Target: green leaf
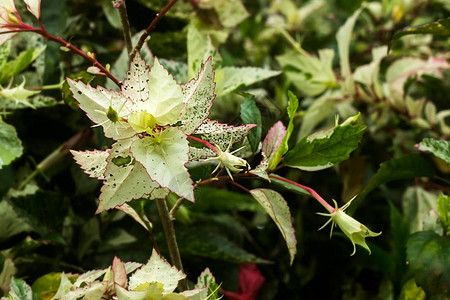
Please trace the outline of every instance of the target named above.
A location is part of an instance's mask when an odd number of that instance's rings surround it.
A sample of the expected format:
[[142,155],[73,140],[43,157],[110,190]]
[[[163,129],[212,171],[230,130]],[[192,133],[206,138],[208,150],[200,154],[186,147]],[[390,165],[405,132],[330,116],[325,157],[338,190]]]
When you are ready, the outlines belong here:
[[70,150],[76,161],[87,174],[92,177],[99,179],[105,179],[104,174],[106,169],[107,163],[107,159],[110,155],[110,151],[101,151],[97,150],[91,151],[78,151]]
[[[73,96],[73,94],[71,90],[67,80],[63,83],[62,90],[62,95],[65,103],[71,107],[73,109],[77,110],[79,105],[78,103]],[[74,74],[69,75],[66,79],[73,79],[71,80],[81,81],[86,84],[90,83],[95,77],[95,76],[85,71],[81,71],[81,72]]]
[[439,215],[444,231],[448,236],[450,233],[450,198],[449,196],[444,194],[440,194],[437,201],[437,211]]
[[4,65],[7,61],[10,53],[11,47],[11,41],[8,41],[6,42],[0,46],[0,69],[3,68]]
[[450,240],[446,237],[442,237],[431,231],[424,231],[413,234],[409,239],[407,245],[407,257],[411,271],[414,275],[417,285],[423,288],[427,295],[440,296],[448,295],[450,288]]
[[348,18],[344,25],[340,27],[336,35],[340,63],[341,75],[343,77],[344,81],[343,89],[345,93],[352,94],[354,93],[354,83],[350,66],[349,55],[350,51],[349,51],[352,32],[357,19],[365,6],[363,6],[356,10],[351,17]]
[[215,74],[216,88],[215,92],[216,92],[217,97],[223,96],[239,89],[278,75],[282,72],[277,71],[253,67],[224,67],[224,68],[217,70]]
[[52,299],[53,297],[57,292],[59,288],[62,278],[61,273],[57,273],[53,272],[40,277],[36,280],[34,282],[32,285],[33,294],[34,293],[37,295],[39,299]]
[[262,122],[260,110],[258,108],[254,99],[246,98],[244,102],[241,105],[241,110],[240,114],[242,119],[244,123],[249,124],[257,124],[257,127],[250,130],[248,137],[249,142],[251,147],[254,154],[258,149],[261,138],[262,132]]
[[228,190],[202,186],[195,190],[195,198],[196,200],[195,205],[190,206],[189,209],[194,212],[225,212],[234,210],[235,211],[261,211],[261,207],[247,194],[244,194]]
[[407,266],[403,263],[406,261],[406,246],[407,240],[409,236],[409,226],[408,224],[393,203],[389,202],[390,212],[390,225],[392,233],[392,255],[396,266],[395,271],[393,275],[393,281],[399,283],[401,278],[406,270]]
[[[219,286],[216,282],[215,278],[209,269],[210,268],[206,268],[199,276],[197,280],[197,284],[193,287],[198,290],[201,290],[200,299],[212,299],[210,300],[220,299],[218,292]],[[201,289],[206,288],[205,291]]]
[[421,300],[426,298],[425,291],[424,293],[423,289],[417,286],[415,281],[414,278],[412,278],[406,282],[403,286],[400,295],[398,299],[401,300]]
[[446,140],[438,140],[431,138],[426,138],[422,140],[422,142],[418,145],[418,149],[422,151],[427,151],[432,153],[437,157],[443,160],[450,166],[450,142]]
[[268,189],[255,189],[250,191],[250,194],[254,197],[270,216],[277,225],[285,240],[290,256],[290,264],[292,265],[294,259],[297,252],[296,246],[297,242],[291,220],[291,214],[288,206],[286,202],[283,198],[278,192]]
[[400,158],[394,159],[381,163],[377,173],[373,176],[365,187],[355,200],[352,207],[356,208],[355,204],[363,200],[371,191],[380,185],[387,182],[402,179],[409,179],[417,177],[431,177],[434,173],[434,169],[427,161],[418,155],[413,154],[409,154]]
[[20,218],[18,216],[11,206],[7,201],[0,201],[0,228],[3,228],[0,232],[0,243],[7,241],[11,237],[20,233],[32,231],[32,228]]
[[366,126],[348,124],[343,126],[339,125],[332,129],[315,133],[302,139],[293,149],[286,154],[284,164],[303,170],[313,171],[328,168],[348,158],[351,152],[357,148]]
[[285,73],[294,86],[298,88],[302,93],[308,96],[316,96],[322,93],[329,88],[337,85],[336,78],[332,66],[334,55],[334,51],[330,49],[319,50],[319,58],[316,57],[305,52],[301,53],[295,51],[291,51],[276,57],[277,61],[285,71]]
[[110,152],[111,154],[107,159],[107,164],[105,174],[105,179],[104,184],[101,190],[101,194],[99,198],[100,202],[97,211],[99,213],[105,210],[110,209],[129,201],[150,195],[149,194],[160,185],[152,181],[142,164],[138,163],[131,163],[128,165],[118,166],[111,161],[118,156],[124,157],[131,156],[129,149],[132,140],[125,140],[114,144]]
[[185,105],[180,118],[182,123],[180,129],[186,134],[191,134],[208,116],[215,97],[214,90],[215,86],[214,81],[214,73],[211,59],[207,59],[203,66],[202,70],[198,74],[197,78],[191,80],[182,86],[182,91],[184,96],[183,101]]
[[185,165],[188,161],[188,156],[189,148],[187,139],[185,134],[176,128],[168,128],[161,133],[160,137],[161,143],[156,142],[153,138],[148,137],[134,141],[131,146],[131,151],[136,160],[142,164],[150,176],[152,180],[156,181],[162,187],[166,187],[181,197],[183,197],[190,201],[194,202],[193,183]]
[[406,27],[401,30],[396,32],[392,38],[391,43],[406,35],[415,34],[430,34],[442,36],[450,36],[450,17],[445,19],[441,19],[434,22],[413,26]]
[[23,151],[22,143],[21,142],[17,135],[15,128],[11,125],[5,123],[0,120],[0,170],[4,166],[10,164],[14,160],[22,155]]
[[206,228],[177,228],[177,241],[181,252],[184,253],[212,259],[234,263],[269,263],[269,261],[259,258],[252,254],[242,249],[219,233],[211,231]]
[[164,293],[170,293],[174,291],[178,284],[178,280],[179,281],[187,276],[174,267],[173,267],[153,249],[152,254],[147,264],[142,267],[135,272],[129,279],[129,283],[128,289],[134,290],[140,286],[146,283],[158,282],[163,284]]
[[19,73],[27,67],[45,50],[45,46],[38,49],[29,49],[21,53],[13,60],[6,62],[0,69],[0,83],[3,83],[14,76]]
[[419,185],[407,187],[405,191],[401,200],[403,216],[409,226],[410,233],[412,233],[425,230],[425,222],[428,218],[431,211],[436,218],[436,204],[438,196],[435,192],[429,191]]
[[280,145],[275,153],[269,161],[268,169],[271,170],[275,169],[283,156],[289,149],[288,142],[292,133],[294,126],[293,122],[294,120],[295,114],[297,110],[299,102],[297,97],[290,91],[288,91],[288,96],[289,100],[288,104],[287,111],[289,117],[289,121],[288,126],[286,130],[286,133],[283,138]]
[[14,300],[33,300],[32,293],[32,291],[29,285],[24,281],[20,279],[14,278],[13,278],[11,282],[11,284],[10,288],[11,288],[9,296]]

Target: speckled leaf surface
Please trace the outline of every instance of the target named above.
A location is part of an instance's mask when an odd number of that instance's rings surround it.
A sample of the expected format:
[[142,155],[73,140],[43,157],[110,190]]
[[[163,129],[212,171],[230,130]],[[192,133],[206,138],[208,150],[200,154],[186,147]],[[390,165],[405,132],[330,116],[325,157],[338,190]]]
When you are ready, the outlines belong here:
[[142,164],[152,179],[157,182],[163,187],[167,187],[176,194],[189,200],[194,202],[193,183],[185,165],[188,160],[188,154],[189,150],[187,138],[183,132],[175,128],[168,128],[162,132],[160,137],[161,143],[156,143],[154,139],[148,137],[134,141],[131,147],[131,151],[136,161]]
[[104,174],[106,169],[107,161],[108,156],[110,155],[109,150],[105,151],[93,150],[95,151],[78,151],[70,150],[76,161],[87,174],[92,177],[99,179],[105,179]]
[[149,95],[149,68],[141,57],[139,53],[137,53],[131,64],[126,78],[123,82],[121,89],[123,96],[128,97],[135,103],[139,101],[144,101],[148,99]]

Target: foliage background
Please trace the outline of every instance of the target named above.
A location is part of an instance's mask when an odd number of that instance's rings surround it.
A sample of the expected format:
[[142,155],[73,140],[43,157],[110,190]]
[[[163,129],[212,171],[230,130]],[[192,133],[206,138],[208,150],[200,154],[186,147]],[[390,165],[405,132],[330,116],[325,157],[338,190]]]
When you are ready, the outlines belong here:
[[[275,186],[289,203],[298,242],[298,254],[291,267],[283,239],[276,226],[254,200],[231,185],[217,184],[197,189],[195,204],[185,204],[177,216],[176,229],[185,270],[193,279],[208,266],[225,290],[235,290],[238,285],[238,267],[240,263],[256,262],[266,279],[257,299],[419,299],[421,291],[415,284],[421,285],[430,297],[448,294],[449,276],[426,280],[433,270],[407,263],[407,244],[414,232],[422,232],[432,239],[436,227],[422,223],[430,209],[436,209],[436,200],[440,192],[448,194],[449,166],[432,155],[419,152],[415,145],[427,137],[448,140],[450,133],[424,116],[431,126],[426,127],[410,109],[397,107],[386,101],[388,95],[384,100],[370,102],[356,96],[351,100],[352,110],[361,112],[363,121],[368,127],[360,146],[350,159],[332,168],[315,172],[305,172],[283,169],[280,174],[313,188],[326,199],[347,200],[367,186],[381,163],[410,155],[414,171],[409,178],[397,181],[385,180],[362,200],[354,215],[372,230],[384,232],[379,238],[369,240],[372,256],[359,247],[355,256],[349,256],[352,246],[343,234],[336,233],[330,241],[327,231],[316,231],[326,220],[314,213],[322,209],[309,197]],[[155,241],[162,252],[167,254],[155,206],[152,202],[136,201],[132,206],[144,210],[154,225],[153,236],[118,210],[95,215],[100,184],[86,175],[65,151],[50,167],[23,186],[24,181],[38,164],[62,144],[74,137],[72,147],[80,149],[104,149],[111,144],[76,106],[70,96],[57,89],[42,92],[49,101],[41,108],[9,109],[8,99],[3,99],[6,115],[1,115],[4,121],[14,126],[23,146],[23,155],[0,171],[0,236],[1,262],[5,269],[13,263],[16,277],[24,278],[31,284],[42,275],[52,272],[79,272],[109,266],[115,255],[126,261],[146,262]],[[316,55],[319,49],[337,49],[335,33],[364,1],[243,1],[249,14],[248,18],[231,27],[220,27],[215,11],[199,8],[196,13],[212,32],[222,58],[222,66],[252,66],[285,71],[281,75],[251,86],[247,91],[255,94],[262,117],[262,136],[280,118],[287,125],[287,91],[291,88],[301,101],[295,120],[296,128],[293,136],[297,138],[306,119],[314,118],[310,109],[322,94],[306,95],[287,74],[295,70],[295,66],[280,63],[279,56],[292,51],[292,45],[276,28],[282,28],[309,53]],[[99,61],[114,64],[124,48],[119,20],[107,1],[64,1],[42,0],[42,20],[48,31],[65,37],[84,50],[95,52]],[[449,17],[449,5],[444,1],[395,1],[378,2],[380,10],[363,11],[351,38],[350,57],[352,68],[372,62],[372,48],[389,44],[394,33],[406,26],[421,24]],[[189,2],[180,1],[159,24],[147,45],[155,56],[177,62],[187,62],[187,28],[195,11]],[[46,43],[47,47],[32,65],[13,79],[12,84],[20,84],[25,77],[27,87],[55,84],[66,76],[84,71],[89,65],[80,58],[60,50],[58,45]],[[391,52],[380,64],[380,81],[386,81],[386,71],[393,62],[402,57],[440,57],[448,61],[449,38],[444,36],[411,35],[393,43]],[[447,66],[438,74],[424,76],[417,74],[409,78],[405,85],[405,93],[415,101],[423,99],[434,104],[437,111],[448,110],[449,72]],[[129,0],[127,6],[133,34],[145,28],[166,2],[161,1]],[[239,113],[244,97],[233,93],[216,99],[212,113],[214,119],[240,125]],[[325,104],[318,107],[318,120],[307,133],[332,126],[338,108]],[[27,32],[12,40],[12,58],[23,50],[45,44],[42,40]],[[439,250],[442,275],[450,270],[448,238],[443,232]],[[193,178],[200,178],[212,170],[211,166],[201,166],[192,171]],[[266,187],[263,181],[242,182],[249,188]],[[95,77],[91,85],[104,84],[105,78]],[[2,272],[1,289],[6,292],[6,275]],[[339,59],[336,54],[333,61],[334,71],[339,70]],[[220,33],[229,33],[226,42],[220,43]],[[117,66],[119,80],[125,76],[124,70]],[[19,10],[24,11],[24,4],[16,3]],[[255,157],[251,163],[255,166],[259,158]],[[431,258],[423,258],[422,262],[430,262]],[[338,103],[347,100],[339,97]]]

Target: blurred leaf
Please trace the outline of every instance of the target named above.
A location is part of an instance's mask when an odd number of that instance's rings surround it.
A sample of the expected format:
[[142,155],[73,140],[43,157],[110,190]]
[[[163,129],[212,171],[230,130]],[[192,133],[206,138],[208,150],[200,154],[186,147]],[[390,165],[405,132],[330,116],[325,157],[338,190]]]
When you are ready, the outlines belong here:
[[223,96],[230,93],[234,91],[253,84],[278,75],[282,72],[277,71],[253,67],[224,67],[215,71],[215,77],[216,87],[215,92],[218,97]]
[[250,193],[266,211],[277,225],[284,239],[285,239],[290,256],[290,264],[292,265],[294,259],[297,252],[297,247],[296,249],[297,242],[294,229],[292,223],[291,218],[291,214],[288,206],[282,195],[275,191],[268,189],[255,189],[250,191]]
[[30,49],[21,53],[14,59],[5,63],[0,69],[0,83],[2,83],[16,75],[22,71],[32,63],[45,49],[45,47],[42,47],[38,49]]
[[350,43],[353,30],[356,21],[364,7],[363,6],[354,12],[352,16],[347,19],[344,25],[340,27],[336,35],[340,64],[341,75],[344,79],[344,83],[343,87],[344,93],[353,94],[354,92],[354,81],[351,74],[350,61],[349,62],[350,52]]
[[395,206],[389,201],[390,213],[390,226],[392,233],[392,255],[394,259],[395,263],[395,269],[392,280],[396,283],[400,283],[401,277],[404,273],[407,267],[404,263],[406,260],[406,245],[409,235],[409,226],[401,214]]
[[[4,108],[10,110],[23,109],[31,107],[36,108],[51,107],[59,104],[57,100],[56,99],[51,97],[38,94],[28,99],[26,105],[24,102],[11,100],[13,101],[5,101],[2,104]],[[5,99],[3,100],[7,100],[9,99]]]
[[450,288],[450,238],[442,237],[435,233],[430,231],[421,231],[413,234],[409,239],[407,245],[407,258],[412,272],[416,280],[417,285],[421,287],[425,290],[426,294],[434,297],[448,295]]
[[291,150],[285,156],[283,163],[289,166],[304,170],[312,171],[324,169],[332,166],[348,158],[351,152],[357,148],[366,126],[348,124],[343,126],[338,125],[334,128],[324,131],[318,132],[304,138]]
[[10,288],[10,284],[13,277],[16,274],[17,270],[12,259],[10,258],[5,258],[3,254],[0,253],[0,258],[1,262],[0,269],[1,270],[0,275],[0,292],[7,293],[7,292]]
[[246,194],[239,193],[228,190],[208,187],[200,187],[195,190],[195,198],[196,200],[195,205],[186,204],[188,208],[194,212],[226,212],[231,210],[242,211],[261,211],[261,207],[256,203],[254,202],[253,198]]
[[373,190],[380,185],[387,182],[402,179],[409,179],[417,177],[431,177],[434,173],[433,167],[424,159],[418,155],[413,154],[409,154],[400,158],[394,159],[381,163],[377,172],[370,180],[364,189],[355,200],[353,205],[354,209],[356,207],[355,202],[361,201]]
[[270,262],[245,251],[218,233],[210,231],[206,228],[177,228],[177,239],[180,250],[180,252],[193,255],[234,263],[268,263]]
[[260,110],[258,108],[254,99],[248,98],[246,97],[245,101],[241,105],[241,113],[240,111],[241,118],[245,124],[257,124],[257,127],[253,128],[249,131],[248,139],[252,149],[253,153],[257,152],[261,140],[262,130],[262,122]]
[[430,34],[444,36],[450,36],[450,18],[445,19],[441,19],[434,22],[413,26],[406,27],[401,30],[396,32],[392,38],[391,43],[405,35],[414,34]]
[[449,235],[450,233],[450,198],[448,195],[440,194],[437,201],[437,211],[439,215],[443,228],[447,235]]
[[119,14],[118,9],[114,8],[110,0],[102,0],[101,3],[102,9],[110,25],[114,27],[115,29],[122,30],[122,27]]
[[288,91],[288,96],[289,100],[288,104],[287,111],[289,117],[289,121],[288,126],[286,130],[286,133],[283,138],[280,145],[275,153],[269,161],[268,169],[271,170],[275,169],[283,156],[289,149],[288,142],[294,128],[294,120],[295,114],[297,110],[299,102],[297,97],[290,91]]
[[36,279],[32,285],[33,294],[34,292],[40,300],[51,300],[58,290],[61,280],[61,273],[57,273],[49,273]]
[[0,232],[0,243],[6,242],[9,238],[22,232],[28,232],[33,230],[27,223],[23,222],[23,220],[18,217],[16,213],[7,201],[0,201],[0,228],[2,229]]
[[14,278],[13,278],[11,282],[11,288],[9,297],[10,296],[14,300],[33,300],[32,291],[29,285],[24,281],[20,279]]
[[18,137],[15,129],[12,125],[6,124],[0,120],[0,170],[4,166],[10,164],[14,160],[22,155],[23,151],[22,143]]
[[443,160],[450,166],[450,142],[446,140],[438,140],[431,138],[424,138],[421,143],[417,146],[419,150],[423,151],[427,151],[432,153],[437,157],[438,157]]
[[3,68],[4,65],[7,61],[10,53],[11,47],[11,41],[8,41],[6,42],[0,46],[0,68]]
[[304,94],[308,96],[316,96],[322,93],[326,90],[337,85],[336,78],[332,66],[334,55],[334,51],[330,49],[321,49],[319,52],[319,58],[311,55],[306,52],[302,53],[291,51],[276,57],[278,62],[284,70],[286,75],[293,85],[299,89]]
[[23,218],[32,228],[40,233],[42,239],[49,239],[57,243],[65,243],[61,238],[60,233],[62,229],[64,220],[68,212],[68,204],[64,196],[57,192],[51,191],[45,191],[39,190],[35,194],[16,198],[10,201],[12,204],[19,217]]
[[403,286],[400,295],[398,299],[401,300],[422,300],[426,298],[425,291],[424,293],[423,289],[417,286],[415,281],[414,278],[412,278],[406,282]]

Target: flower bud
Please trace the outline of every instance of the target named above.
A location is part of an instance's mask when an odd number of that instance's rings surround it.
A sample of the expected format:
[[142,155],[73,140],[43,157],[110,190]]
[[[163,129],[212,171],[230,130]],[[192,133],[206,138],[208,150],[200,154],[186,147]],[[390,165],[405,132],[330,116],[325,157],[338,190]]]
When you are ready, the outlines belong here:
[[221,162],[226,169],[229,170],[234,173],[240,173],[248,171],[250,167],[247,161],[228,152],[222,152],[218,157]]
[[355,244],[359,245],[366,249],[370,255],[371,251],[366,243],[365,238],[368,237],[373,237],[377,236],[381,234],[381,232],[377,233],[371,231],[364,225],[355,219],[351,217],[345,213],[345,209],[349,207],[353,199],[340,208],[339,209],[335,200],[333,200],[335,204],[335,211],[329,214],[321,213],[317,214],[331,217],[319,230],[323,228],[330,222],[332,222],[332,226],[330,234],[330,238],[331,238],[333,230],[335,224],[339,225],[338,226],[350,240],[352,242],[354,249],[352,255],[356,254],[356,248]]

